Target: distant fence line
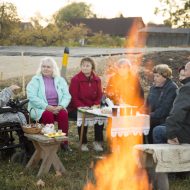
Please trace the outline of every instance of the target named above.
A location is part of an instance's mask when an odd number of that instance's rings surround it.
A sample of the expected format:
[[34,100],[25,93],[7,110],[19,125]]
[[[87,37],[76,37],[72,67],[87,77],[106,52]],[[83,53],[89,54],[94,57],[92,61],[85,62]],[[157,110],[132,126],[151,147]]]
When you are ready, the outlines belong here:
[[[64,54],[46,53],[42,53],[20,52],[0,52],[0,56],[47,56],[58,57],[62,57],[63,55]],[[78,58],[89,56],[90,57],[97,57],[114,56],[120,55],[135,54],[142,54],[142,52],[124,52],[120,53],[111,53],[95,54],[87,54],[73,55],[69,55],[69,57]]]
[[[70,52],[69,56],[72,58],[79,58],[87,56],[94,57],[98,57],[115,56],[119,55],[136,54],[148,53],[164,51],[190,51],[190,47],[158,47],[130,48],[103,48],[83,47],[84,48],[76,47],[70,47],[69,50]],[[34,47],[30,46],[26,47],[20,46],[0,46],[0,56],[45,56],[62,57],[64,52],[64,47]]]

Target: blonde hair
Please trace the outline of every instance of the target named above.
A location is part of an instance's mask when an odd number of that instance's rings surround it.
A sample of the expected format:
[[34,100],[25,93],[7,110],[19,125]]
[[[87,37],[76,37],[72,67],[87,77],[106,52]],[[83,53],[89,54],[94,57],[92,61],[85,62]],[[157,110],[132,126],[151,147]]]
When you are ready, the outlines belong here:
[[53,67],[53,77],[60,76],[60,71],[55,60],[51,57],[44,57],[46,58],[42,58],[40,62],[39,68],[37,69],[36,74],[38,75],[42,74],[41,69],[42,65],[45,63],[51,63]]
[[167,64],[158,64],[160,65],[156,65],[153,69],[153,73],[157,73],[161,75],[165,78],[171,78],[172,74],[172,70],[171,69]]

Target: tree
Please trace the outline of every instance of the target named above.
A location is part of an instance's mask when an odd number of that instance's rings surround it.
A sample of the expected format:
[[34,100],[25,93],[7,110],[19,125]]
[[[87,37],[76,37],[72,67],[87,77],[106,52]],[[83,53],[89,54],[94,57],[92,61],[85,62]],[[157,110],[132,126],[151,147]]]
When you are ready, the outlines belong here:
[[164,20],[164,24],[169,25],[167,26],[181,27],[185,28],[190,27],[190,1],[184,0],[176,1],[178,0],[159,0],[160,2],[160,8],[157,7],[155,10],[155,14],[157,15],[159,14],[163,14],[161,15],[167,18]]
[[77,18],[86,18],[93,17],[94,14],[91,12],[90,8],[91,7],[83,2],[79,2],[81,3],[74,3],[70,4],[65,7],[64,7],[57,12],[54,16],[55,20],[55,22],[59,27],[63,25],[61,24],[64,22],[68,22],[72,19]]
[[16,6],[11,3],[5,2],[7,3],[0,3],[0,38],[6,38],[12,33],[15,28],[18,28],[20,21],[17,14],[17,10]]

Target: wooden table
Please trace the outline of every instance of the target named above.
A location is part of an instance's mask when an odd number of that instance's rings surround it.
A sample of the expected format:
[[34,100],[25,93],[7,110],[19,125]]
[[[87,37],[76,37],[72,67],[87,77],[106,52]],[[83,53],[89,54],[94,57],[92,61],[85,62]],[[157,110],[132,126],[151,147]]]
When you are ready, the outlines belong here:
[[65,136],[53,138],[50,138],[40,134],[25,134],[27,133],[23,134],[30,140],[32,141],[35,148],[35,152],[34,153],[29,161],[26,166],[27,169],[35,166],[40,162],[38,161],[42,160],[42,162],[39,170],[37,176],[39,176],[43,174],[48,173],[52,165],[54,166],[55,171],[58,171],[62,173],[66,172],[65,168],[62,163],[57,154],[57,152],[60,146],[60,143],[67,139],[67,137]]
[[[112,114],[102,114],[100,108],[92,109],[88,109],[78,108],[78,111],[82,113],[82,120],[81,133],[81,137],[83,136],[84,126],[86,115],[87,114],[91,114],[95,116],[98,116],[108,118],[111,123],[111,136],[114,137],[119,136],[119,137],[123,136],[134,135],[140,135],[144,134],[146,138],[147,134],[148,135],[150,127],[150,117],[149,115],[141,114],[125,116],[112,116]],[[82,138],[80,138],[80,148],[82,144]]]
[[[82,139],[84,131],[84,126],[85,122],[86,114],[90,114],[96,116],[104,117],[107,118],[108,116],[108,114],[101,114],[100,109],[94,109],[94,110],[90,108],[88,109],[80,107],[79,109],[78,107],[78,110],[81,114],[82,112],[82,122],[80,136],[81,137],[80,140],[80,144],[79,149],[81,150],[82,143]],[[93,111],[97,110],[96,111],[96,112]]]

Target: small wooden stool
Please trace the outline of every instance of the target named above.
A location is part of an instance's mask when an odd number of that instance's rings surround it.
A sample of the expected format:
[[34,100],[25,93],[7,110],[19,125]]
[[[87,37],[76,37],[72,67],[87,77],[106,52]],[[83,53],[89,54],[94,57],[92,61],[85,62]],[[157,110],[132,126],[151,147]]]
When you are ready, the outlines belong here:
[[37,176],[38,177],[43,174],[48,173],[52,165],[54,166],[55,171],[58,171],[62,173],[66,172],[66,170],[62,163],[57,154],[57,152],[60,146],[60,143],[67,139],[65,136],[57,138],[50,138],[43,135],[37,134],[25,134],[27,133],[23,134],[30,140],[32,141],[35,148],[35,152],[34,153],[29,161],[26,166],[26,169],[36,166],[42,158],[42,162],[39,170]]

